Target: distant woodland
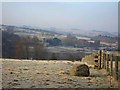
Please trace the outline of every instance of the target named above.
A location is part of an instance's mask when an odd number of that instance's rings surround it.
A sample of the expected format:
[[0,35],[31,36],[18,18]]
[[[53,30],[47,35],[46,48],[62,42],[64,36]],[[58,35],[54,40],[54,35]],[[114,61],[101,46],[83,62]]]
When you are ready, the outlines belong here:
[[35,59],[44,59],[44,58],[46,51],[43,45],[38,39],[39,38],[35,37],[32,38],[28,36],[24,37],[19,37],[19,36],[12,33],[6,32],[8,31],[3,31],[2,34],[2,42],[3,40],[2,45],[2,52],[3,50],[2,55],[2,57],[5,58],[20,58],[29,59],[29,57],[31,57]]
[[[82,52],[80,56],[80,53],[54,53],[48,52],[42,41],[41,41],[36,37],[31,37],[27,36],[25,37],[21,37],[12,33],[7,31],[3,31],[2,34],[2,57],[4,58],[8,58],[23,59],[33,59],[37,60],[44,59],[49,59],[53,60],[60,59],[66,59],[70,60],[73,59],[71,60],[77,59],[81,59],[81,55],[83,56],[85,54],[83,53]],[[49,42],[51,46],[61,45],[62,43],[60,42],[62,41],[56,38],[55,38],[51,40],[47,40],[46,42]]]
[[[101,36],[101,35],[93,37],[89,41],[84,39],[79,39],[75,36],[70,34],[67,34],[66,37],[62,38],[52,37],[54,38],[44,38],[42,39],[34,35],[30,36],[31,35],[26,35],[22,36],[15,34],[16,30],[15,32],[14,29],[16,27],[10,26],[6,26],[6,30],[3,30],[2,33],[2,57],[5,58],[9,58],[26,59],[33,59],[37,60],[44,59],[50,59],[54,60],[58,59],[67,60],[65,59],[72,60],[80,60],[85,54],[85,53],[80,51],[74,52],[56,52],[58,53],[49,51],[47,47],[52,47],[61,46],[65,47],[82,48],[89,48],[89,47],[93,49],[93,50],[97,50],[101,46],[100,42],[116,43],[117,39],[117,38],[110,37],[106,36]],[[46,36],[57,35],[59,36],[59,34],[55,33],[45,32],[50,35],[46,35]],[[102,47],[107,47],[106,45],[102,45]],[[27,28],[27,30],[25,29],[27,32],[28,30]],[[42,31],[41,31],[41,32],[45,33]],[[19,28],[22,29],[24,28]]]

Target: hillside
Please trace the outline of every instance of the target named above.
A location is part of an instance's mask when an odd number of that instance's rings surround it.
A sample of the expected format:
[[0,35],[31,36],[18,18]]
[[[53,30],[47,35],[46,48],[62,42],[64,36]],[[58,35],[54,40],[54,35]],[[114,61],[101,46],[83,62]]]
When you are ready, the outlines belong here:
[[98,40],[102,42],[111,43],[115,43],[119,40],[118,39],[117,37],[113,37],[107,36],[97,35],[99,36],[95,36],[90,39],[97,40]]

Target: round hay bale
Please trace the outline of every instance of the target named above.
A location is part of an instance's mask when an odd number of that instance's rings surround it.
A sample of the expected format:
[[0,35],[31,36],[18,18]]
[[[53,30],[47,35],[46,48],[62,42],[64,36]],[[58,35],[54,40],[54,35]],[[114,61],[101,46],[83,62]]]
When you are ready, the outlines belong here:
[[80,65],[76,64],[75,65],[74,64],[70,70],[70,74],[74,76],[86,76],[86,77],[90,75],[89,67],[85,64],[78,64]]

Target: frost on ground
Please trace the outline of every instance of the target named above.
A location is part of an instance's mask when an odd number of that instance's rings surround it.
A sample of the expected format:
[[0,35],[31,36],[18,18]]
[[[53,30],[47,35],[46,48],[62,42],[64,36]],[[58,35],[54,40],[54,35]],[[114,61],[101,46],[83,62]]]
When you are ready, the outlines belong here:
[[40,60],[42,61],[32,60],[19,60],[5,59],[7,60],[2,60],[2,87],[5,88],[107,88],[111,86],[114,87],[118,87],[118,85],[116,81],[111,78],[111,84],[110,81],[110,77],[106,72],[104,69],[101,70],[93,69],[91,66],[90,71],[90,75],[89,77],[85,77],[71,76],[69,71],[73,64],[80,63],[82,62],[78,61],[74,62],[68,61],[48,61]]

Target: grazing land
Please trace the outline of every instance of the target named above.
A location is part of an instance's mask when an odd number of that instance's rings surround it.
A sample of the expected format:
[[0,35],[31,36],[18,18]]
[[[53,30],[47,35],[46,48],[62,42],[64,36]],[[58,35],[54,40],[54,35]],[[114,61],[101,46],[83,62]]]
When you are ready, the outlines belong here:
[[79,64],[84,63],[79,61],[71,62],[73,61],[68,61],[46,60],[47,61],[43,60],[25,60],[7,59],[3,59],[2,62],[2,88],[110,88],[110,87],[114,88],[118,88],[118,82],[112,78],[110,81],[110,77],[107,73],[106,70],[103,69],[99,70],[95,69],[90,66],[90,76],[88,77],[82,77],[74,76],[70,75],[70,68],[71,68],[73,64]]

